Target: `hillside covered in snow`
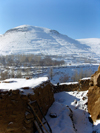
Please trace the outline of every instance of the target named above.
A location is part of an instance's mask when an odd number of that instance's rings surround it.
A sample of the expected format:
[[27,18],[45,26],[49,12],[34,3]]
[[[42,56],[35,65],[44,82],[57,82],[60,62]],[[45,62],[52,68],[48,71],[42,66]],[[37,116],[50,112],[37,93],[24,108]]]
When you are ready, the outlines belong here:
[[60,34],[58,31],[45,28],[37,27],[36,26],[22,25],[23,26],[16,27],[5,32],[5,34],[1,35],[0,36],[0,53],[1,55],[16,54],[30,54],[30,53],[34,54],[45,55],[49,55],[55,57],[55,56],[59,59],[63,59],[68,62],[83,62],[87,63],[88,62],[93,63],[100,60],[100,56],[99,51],[98,53],[100,43],[100,39],[95,39],[94,37],[93,42],[91,39],[87,39],[87,41],[81,40],[75,40],[71,38],[66,35]]
[[90,51],[92,52],[96,52],[96,54],[100,56],[100,51],[99,53],[100,45],[100,38],[88,38],[86,39],[77,39],[77,42],[78,40],[81,44],[85,44],[89,46],[90,46]]

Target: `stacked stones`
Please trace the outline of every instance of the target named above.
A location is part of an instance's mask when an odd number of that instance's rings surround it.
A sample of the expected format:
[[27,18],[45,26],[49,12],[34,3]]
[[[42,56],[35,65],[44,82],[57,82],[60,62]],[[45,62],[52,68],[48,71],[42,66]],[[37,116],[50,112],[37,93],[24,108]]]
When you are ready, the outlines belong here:
[[[28,103],[33,101],[36,100],[40,106],[44,115],[48,112],[47,111],[54,101],[53,88],[52,84],[48,81],[47,81],[35,88],[32,88],[33,92],[33,94],[25,95],[24,94],[22,91],[18,90],[13,90],[2,92],[4,91],[0,90],[0,133],[34,133],[35,131],[34,124],[33,126],[33,121],[34,117],[29,107],[28,108]],[[40,119],[42,119],[42,116],[38,108],[35,104],[32,104],[32,105]],[[22,89],[25,90],[23,89],[28,89],[30,88],[26,87]]]
[[80,91],[85,91],[89,89],[89,85],[90,79],[80,79],[79,81]]
[[79,90],[79,83],[74,83],[76,84],[72,83],[74,84],[62,84],[55,86],[54,93],[65,91],[74,91]]
[[80,79],[79,82],[75,82],[68,84],[70,83],[66,84],[68,83],[63,84],[65,83],[59,85],[59,84],[56,85],[54,91],[54,93],[65,91],[85,91],[89,89],[89,85],[90,79]]

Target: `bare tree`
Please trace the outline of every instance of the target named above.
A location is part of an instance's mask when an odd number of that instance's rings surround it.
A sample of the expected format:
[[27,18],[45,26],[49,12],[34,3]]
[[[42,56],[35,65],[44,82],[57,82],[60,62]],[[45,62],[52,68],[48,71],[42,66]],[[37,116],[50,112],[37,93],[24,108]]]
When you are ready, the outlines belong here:
[[49,77],[52,81],[53,75],[53,67],[50,67],[49,72]]

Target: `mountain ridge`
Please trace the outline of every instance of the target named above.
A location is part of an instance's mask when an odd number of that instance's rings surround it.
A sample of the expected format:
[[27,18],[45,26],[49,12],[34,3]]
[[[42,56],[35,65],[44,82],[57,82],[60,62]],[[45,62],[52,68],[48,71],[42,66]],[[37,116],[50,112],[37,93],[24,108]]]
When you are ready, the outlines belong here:
[[83,42],[78,39],[75,39],[77,40],[71,38],[66,35],[64,35],[55,30],[47,29],[49,28],[44,28],[36,26],[24,25],[22,25],[8,30],[2,35],[0,37],[0,51],[1,55],[14,54],[21,54],[23,53],[27,54],[31,53],[36,54],[51,55],[49,56],[54,55],[61,56],[65,58],[65,60],[69,60],[73,57],[74,58],[80,58],[78,57],[86,58],[90,58],[90,57],[94,59],[94,58],[98,59],[100,55],[98,56],[95,51],[91,50],[91,45],[90,45],[85,42]]

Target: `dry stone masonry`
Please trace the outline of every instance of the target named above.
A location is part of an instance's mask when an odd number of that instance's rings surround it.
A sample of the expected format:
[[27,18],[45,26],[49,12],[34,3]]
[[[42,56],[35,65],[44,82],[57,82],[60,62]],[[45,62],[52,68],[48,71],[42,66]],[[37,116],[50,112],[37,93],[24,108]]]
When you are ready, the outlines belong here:
[[64,83],[58,84],[54,87],[54,93],[65,91],[85,91],[89,89],[89,86],[90,78],[85,78],[81,79],[77,82]]
[[[33,121],[34,117],[29,107],[28,108],[28,103],[30,102],[39,118],[42,119],[42,116],[36,104],[33,103],[34,100],[36,100],[41,108],[41,109],[44,114],[45,115],[50,107],[54,101],[53,89],[53,85],[47,80],[38,85],[33,88],[31,88],[27,86],[20,89],[6,90],[4,92],[4,89],[0,88],[0,133],[34,133],[35,131],[35,127]],[[2,87],[6,86],[5,85],[9,87],[10,86],[8,85],[13,83],[9,81],[7,83],[7,81],[3,83],[0,83]],[[32,93],[27,93],[30,92]],[[28,80],[30,80],[29,78]]]
[[[94,74],[91,79],[91,80],[87,78],[88,79],[82,79],[78,81],[80,82],[71,83],[65,84],[67,83],[59,84],[55,85],[57,86],[52,85],[49,80],[45,79],[45,77],[43,81],[43,77],[38,80],[28,79],[13,79],[2,81],[0,83],[0,133],[34,133],[36,129],[33,121],[34,119],[34,117],[31,110],[28,105],[29,102],[34,109],[39,118],[42,120],[42,116],[43,117],[40,112],[37,105],[32,101],[35,101],[36,100],[40,107],[44,115],[46,115],[47,111],[54,101],[54,93],[64,91],[84,91],[89,89],[89,94],[88,92],[89,100],[88,105],[89,111],[92,116],[93,121],[94,120],[100,117],[100,113],[99,110],[96,110],[95,107],[91,106],[91,102],[92,103],[99,108],[100,108],[98,102],[99,104],[100,99],[99,97],[100,93],[99,88],[100,88],[98,80],[99,79],[100,71],[100,70]],[[89,87],[90,84],[90,89]],[[96,94],[96,98],[95,96]]]

